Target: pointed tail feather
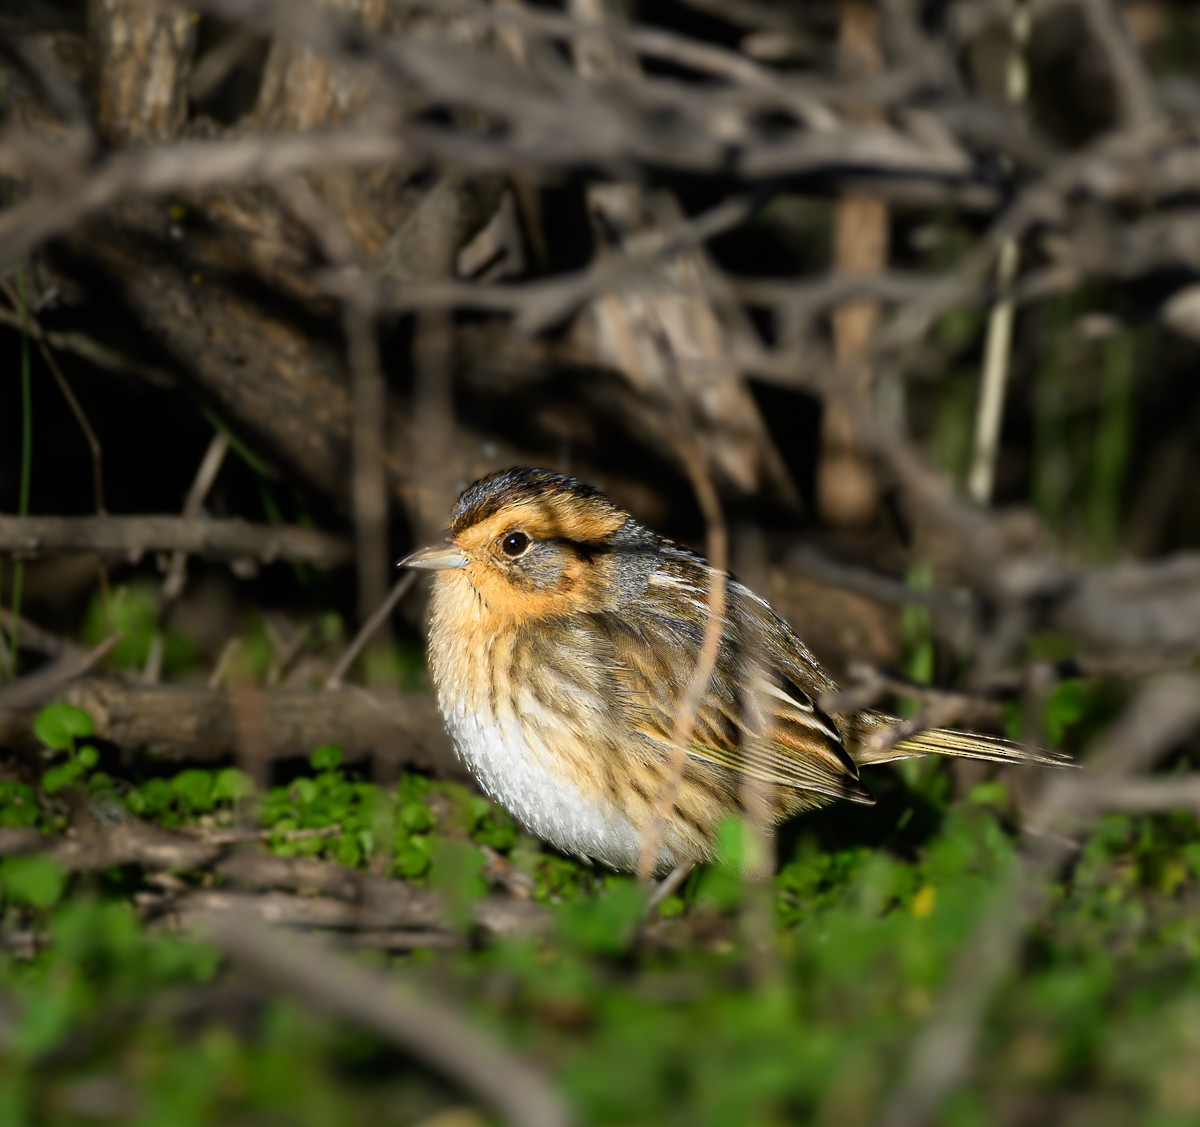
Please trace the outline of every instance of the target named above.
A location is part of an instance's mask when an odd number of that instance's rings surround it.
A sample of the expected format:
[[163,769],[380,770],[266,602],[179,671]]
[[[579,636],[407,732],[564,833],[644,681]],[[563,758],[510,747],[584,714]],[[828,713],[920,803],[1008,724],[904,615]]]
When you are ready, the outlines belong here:
[[974,759],[1010,764],[1063,767],[1074,765],[1071,757],[1063,753],[1023,745],[1001,737],[941,728],[928,729],[907,737],[886,748],[875,749],[870,736],[875,732],[883,733],[887,727],[902,722],[883,713],[871,713],[851,754],[859,765],[886,763],[931,754]]

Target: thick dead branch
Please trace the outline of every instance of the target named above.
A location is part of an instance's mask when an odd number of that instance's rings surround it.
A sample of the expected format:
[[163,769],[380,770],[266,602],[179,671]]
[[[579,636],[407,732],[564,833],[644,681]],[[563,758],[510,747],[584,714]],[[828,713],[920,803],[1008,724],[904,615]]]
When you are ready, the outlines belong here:
[[[1200,556],[1184,552],[1161,560],[1121,564],[1090,570],[1075,569],[1049,550],[1023,552],[1019,544],[1005,544],[1003,524],[990,524],[977,531],[981,556],[972,563],[957,555],[938,561],[956,570],[963,566],[964,585],[930,590],[915,590],[894,576],[839,562],[806,546],[789,554],[788,566],[821,586],[822,593],[813,592],[813,600],[827,598],[823,588],[856,594],[885,605],[915,605],[930,611],[935,631],[949,635],[966,627],[983,632],[978,617],[995,611],[996,605],[1028,607],[1031,625],[1053,629],[1075,640],[1082,653],[1124,655],[1132,660],[1143,654],[1179,661],[1200,650]],[[789,615],[802,632],[806,606],[800,603]],[[787,586],[780,584],[780,608],[789,611]]]
[[[348,686],[332,689],[227,690],[177,685],[144,685],[92,677],[52,688],[53,698],[80,706],[92,716],[97,737],[129,751],[139,750],[166,760],[216,761],[244,750],[235,701],[240,697],[254,697],[256,708],[255,755],[266,758],[307,757],[316,746],[326,743],[341,744],[348,762],[370,757],[394,767],[410,767],[450,778],[466,778],[466,771],[452,753],[432,697],[424,693],[389,694]],[[44,700],[8,708],[0,698],[0,745],[25,750],[39,746],[31,728]]]
[[[198,889],[185,884],[170,892],[139,894],[139,902],[146,912],[191,924],[203,915],[219,911],[247,911],[280,926],[345,930],[369,929],[445,935],[458,931],[442,898],[432,891],[406,882],[311,858],[283,857],[211,835],[194,835],[167,831],[131,819],[103,832],[92,827],[71,838],[54,838],[35,831],[0,829],[0,857],[46,853],[66,872],[96,871],[132,865],[151,871],[168,870],[211,874],[223,887]],[[471,905],[473,922],[487,937],[542,934],[551,922],[545,908],[523,899],[492,894]]]
[[[1200,554],[1181,554],[1158,561],[1121,564],[1109,569],[1080,573],[1065,579],[1053,600],[1054,582],[1038,593],[1028,592],[1029,599],[1040,600],[1051,594],[1049,621],[1057,628],[1091,646],[1108,652],[1173,651],[1185,653],[1200,649]],[[1013,567],[1010,576],[1019,583],[1020,565]]]
[[321,567],[336,567],[349,561],[351,548],[345,538],[319,530],[300,526],[255,525],[244,521],[150,515],[142,516],[62,517],[0,517],[0,551],[24,559],[60,553],[81,552],[135,561],[148,552],[181,552],[207,559],[303,562]]
[[572,1120],[560,1096],[537,1071],[440,1002],[419,994],[402,979],[366,969],[311,941],[302,942],[295,936],[285,943],[243,915],[211,916],[208,928],[231,957],[325,1012],[368,1028],[456,1082],[499,1112],[507,1122],[524,1127],[566,1127]]
[[[414,898],[396,888],[395,895],[353,903],[305,891],[298,893],[275,891],[254,892],[199,889],[176,895],[141,894],[138,904],[157,919],[170,921],[175,927],[192,928],[201,926],[215,914],[244,914],[282,928],[344,932],[351,938],[362,932],[383,933],[411,948],[419,945],[418,936],[432,937],[436,946],[464,946],[471,938],[452,926],[439,899],[417,888]],[[540,906],[506,897],[493,897],[476,902],[472,919],[481,934],[489,938],[528,936],[549,930],[550,920]]]

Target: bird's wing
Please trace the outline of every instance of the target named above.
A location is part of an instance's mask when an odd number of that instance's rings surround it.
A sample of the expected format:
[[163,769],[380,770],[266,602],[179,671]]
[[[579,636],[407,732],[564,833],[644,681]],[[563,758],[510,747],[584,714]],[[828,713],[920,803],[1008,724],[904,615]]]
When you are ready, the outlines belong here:
[[[771,657],[771,647],[748,647],[734,632],[728,631],[686,747],[690,759],[729,773],[736,794],[743,780],[770,788],[788,788],[866,803],[874,801],[860,783],[858,769],[832,719],[821,711],[802,682],[804,670],[800,664]],[[606,626],[610,637],[615,698],[624,701],[627,723],[663,752],[672,748],[676,718],[693,675],[700,647],[695,621],[659,614],[611,616]]]

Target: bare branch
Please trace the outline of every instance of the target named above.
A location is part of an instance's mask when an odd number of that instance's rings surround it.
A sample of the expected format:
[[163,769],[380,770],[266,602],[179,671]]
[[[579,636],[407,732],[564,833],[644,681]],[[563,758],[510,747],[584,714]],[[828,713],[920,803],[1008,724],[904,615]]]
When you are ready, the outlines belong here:
[[1091,30],[1106,55],[1115,87],[1122,122],[1135,130],[1150,125],[1160,116],[1153,84],[1143,62],[1131,41],[1128,29],[1112,0],[1079,0]]
[[[37,690],[18,692],[26,682],[0,688],[0,744],[26,750],[40,746],[32,731],[40,707],[51,699],[65,700],[87,711],[94,721],[96,737],[127,749],[140,749],[163,759],[211,761],[229,757],[241,746],[233,694],[226,690],[184,685],[148,685],[96,678],[72,681],[59,675]],[[393,694],[345,686],[332,689],[273,689],[254,692],[261,712],[261,754],[273,758],[306,758],[314,748],[328,742],[342,745],[348,763],[373,757],[384,763],[430,771],[444,777],[466,779],[466,770],[451,752],[435,702],[425,693]]]
[[422,995],[395,975],[386,976],[345,959],[325,946],[293,936],[285,941],[241,913],[209,916],[208,929],[231,957],[316,1007],[339,1018],[366,1027],[460,1085],[519,1127],[564,1127],[572,1120],[561,1098],[533,1068],[438,1001]]
[[336,568],[350,559],[350,547],[344,538],[321,530],[298,526],[256,525],[240,520],[148,515],[131,517],[110,516],[90,517],[0,517],[0,550],[22,559],[69,552],[83,552],[135,562],[150,552],[181,552],[206,559],[229,560],[247,559],[270,563],[280,560]]

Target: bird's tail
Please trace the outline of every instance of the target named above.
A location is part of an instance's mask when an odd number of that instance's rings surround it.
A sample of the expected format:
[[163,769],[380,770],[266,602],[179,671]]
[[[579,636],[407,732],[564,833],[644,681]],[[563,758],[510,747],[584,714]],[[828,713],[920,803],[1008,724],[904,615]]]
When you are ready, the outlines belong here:
[[1063,753],[1023,745],[1001,737],[941,728],[926,729],[889,745],[884,738],[887,728],[904,722],[885,713],[872,711],[860,715],[858,737],[852,752],[854,760],[860,765],[886,763],[931,754],[1013,764],[1063,767],[1072,765],[1071,757]]

